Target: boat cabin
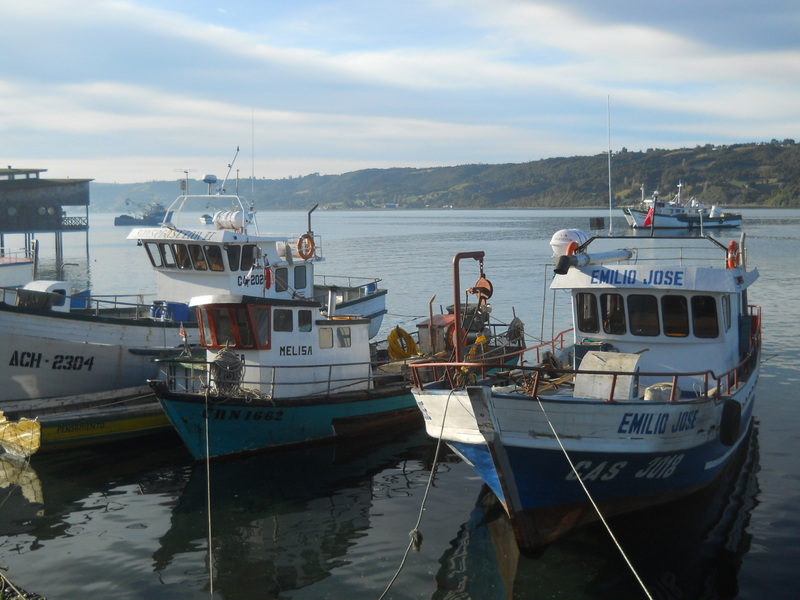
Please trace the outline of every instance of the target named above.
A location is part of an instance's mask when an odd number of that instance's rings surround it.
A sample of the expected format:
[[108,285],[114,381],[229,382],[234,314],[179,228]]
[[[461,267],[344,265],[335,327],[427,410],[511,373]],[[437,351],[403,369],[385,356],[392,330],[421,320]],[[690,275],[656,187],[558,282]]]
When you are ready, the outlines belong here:
[[219,374],[214,371],[221,360],[232,361],[242,369],[241,385],[260,394],[274,398],[370,389],[372,385],[368,319],[339,315],[328,318],[321,311],[321,304],[312,300],[290,300],[230,295],[196,297],[191,303],[196,308],[202,346],[206,349],[212,387],[218,387]]
[[[692,267],[662,269],[637,265],[594,265],[571,269],[566,275],[557,275],[552,284],[553,289],[570,289],[572,296],[574,333],[576,346],[572,359],[574,368],[580,368],[582,359],[591,349],[638,355],[637,369],[643,372],[678,372],[699,373],[688,381],[682,381],[681,389],[691,391],[693,386],[703,379],[702,372],[709,371],[716,375],[725,373],[740,361],[747,347],[747,337],[751,331],[751,318],[747,305],[746,288],[756,277],[752,274],[739,269]],[[647,379],[640,388],[660,382]]]
[[[296,239],[277,236],[267,236],[248,232],[254,215],[243,207],[242,199],[237,196],[216,195],[212,196],[180,196],[168,211],[170,221],[157,228],[138,228],[131,231],[127,238],[137,240],[138,245],[143,246],[156,273],[158,297],[187,302],[194,296],[213,294],[239,294],[275,298],[312,298],[314,294],[313,262],[322,260],[312,234],[303,234]],[[218,211],[213,218],[214,229],[179,226],[185,206],[190,200],[207,202],[209,198],[222,203],[228,202],[240,210]]]

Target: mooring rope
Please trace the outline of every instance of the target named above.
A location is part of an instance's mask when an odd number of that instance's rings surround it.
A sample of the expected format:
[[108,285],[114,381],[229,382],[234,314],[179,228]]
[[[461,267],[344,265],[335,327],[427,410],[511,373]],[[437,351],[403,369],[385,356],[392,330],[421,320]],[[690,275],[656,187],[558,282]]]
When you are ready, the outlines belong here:
[[207,534],[208,555],[209,573],[209,588],[210,598],[213,600],[214,596],[214,568],[212,546],[212,539],[211,496],[210,463],[211,459],[210,454],[209,427],[209,388],[205,389],[205,404],[204,408],[205,418],[205,448],[206,458],[205,462],[206,478],[207,486],[206,484]]
[[537,402],[555,438],[578,481],[612,540],[618,549],[621,555],[631,571],[644,592],[649,599],[653,600],[653,598],[619,542],[610,527],[580,476],[552,423],[546,411],[540,398],[537,397]]
[[433,480],[437,470],[439,454],[442,441],[445,422],[450,400],[453,395],[453,390],[451,390],[446,402],[439,435],[438,438],[434,458],[428,480],[418,514],[417,520],[414,527],[409,533],[410,540],[399,565],[394,575],[383,592],[378,598],[378,600],[383,600],[399,576],[406,563],[409,554],[412,548],[417,551],[421,548],[422,536],[419,529],[428,495],[432,486]]

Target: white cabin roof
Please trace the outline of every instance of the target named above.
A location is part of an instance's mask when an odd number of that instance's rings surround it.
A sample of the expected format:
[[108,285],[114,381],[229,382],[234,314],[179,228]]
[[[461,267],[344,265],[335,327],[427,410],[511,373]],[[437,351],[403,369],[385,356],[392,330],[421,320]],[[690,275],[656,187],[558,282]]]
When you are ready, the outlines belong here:
[[568,273],[556,276],[551,285],[551,289],[596,288],[628,289],[730,293],[738,293],[753,283],[758,278],[758,270],[746,271],[740,268],[732,269],[682,266],[676,267],[669,266],[661,267],[654,265],[615,265],[593,265],[571,268]]

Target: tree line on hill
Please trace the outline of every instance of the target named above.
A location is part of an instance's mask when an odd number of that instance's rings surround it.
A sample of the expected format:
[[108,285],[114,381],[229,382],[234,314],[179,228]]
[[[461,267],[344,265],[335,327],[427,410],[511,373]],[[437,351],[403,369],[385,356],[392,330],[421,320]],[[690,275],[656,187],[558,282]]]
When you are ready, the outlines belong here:
[[[472,164],[446,167],[367,169],[336,175],[310,175],[273,180],[259,179],[238,182],[241,194],[254,200],[256,209],[307,210],[316,204],[329,209],[349,209],[395,207],[413,209],[448,207],[478,209],[607,207],[609,203],[609,158],[607,154],[552,158],[516,164]],[[664,198],[672,197],[681,183],[683,200],[694,196],[708,205],[767,207],[800,207],[800,145],[788,140],[721,146],[708,145],[674,150],[650,149],[643,151],[629,151],[625,148],[611,154],[611,184],[612,202],[616,207],[633,204],[657,191]],[[131,204],[145,204],[155,198],[167,204],[180,193],[178,181],[155,181],[139,184],[114,184],[92,183],[91,200],[93,211],[126,211]],[[190,193],[206,193],[205,183],[190,180]],[[235,182],[228,182],[227,193],[234,193]]]

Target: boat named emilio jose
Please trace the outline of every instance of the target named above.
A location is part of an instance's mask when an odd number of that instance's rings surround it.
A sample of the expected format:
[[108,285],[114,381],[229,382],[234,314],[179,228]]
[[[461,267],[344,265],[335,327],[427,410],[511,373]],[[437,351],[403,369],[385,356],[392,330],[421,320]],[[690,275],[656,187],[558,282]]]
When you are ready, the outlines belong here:
[[550,288],[570,294],[573,327],[525,353],[531,363],[511,370],[472,363],[468,360],[411,366],[415,373],[434,368],[443,375],[430,384],[417,377],[413,392],[430,436],[443,439],[472,466],[501,501],[510,518],[521,551],[532,554],[571,529],[599,518],[666,502],[702,488],[718,476],[750,430],[761,345],[760,308],[749,303],[747,292],[759,274],[747,268],[744,236],[726,246],[709,237],[591,237],[576,230],[563,230],[553,237],[552,244],[557,263]]

